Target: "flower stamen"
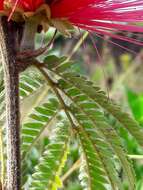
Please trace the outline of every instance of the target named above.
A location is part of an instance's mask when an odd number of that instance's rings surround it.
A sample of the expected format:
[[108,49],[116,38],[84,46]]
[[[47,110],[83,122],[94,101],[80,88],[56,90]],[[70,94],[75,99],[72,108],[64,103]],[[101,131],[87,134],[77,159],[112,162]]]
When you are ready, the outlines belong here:
[[18,4],[19,0],[16,0],[16,1],[9,16],[8,19],[8,21],[10,21],[12,17],[12,16],[14,13]]

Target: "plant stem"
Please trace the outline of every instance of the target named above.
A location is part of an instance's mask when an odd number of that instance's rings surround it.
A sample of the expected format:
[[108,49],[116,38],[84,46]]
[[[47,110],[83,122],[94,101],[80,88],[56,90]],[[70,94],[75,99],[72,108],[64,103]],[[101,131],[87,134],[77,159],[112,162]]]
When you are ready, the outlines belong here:
[[78,42],[76,43],[71,52],[66,60],[66,61],[70,61],[70,60],[73,56],[79,49],[84,42],[87,38],[89,33],[87,32],[85,32],[80,38]]
[[17,33],[15,23],[11,22],[7,22],[7,18],[3,17],[2,16],[0,23],[0,54],[4,70],[5,89],[6,95],[5,94],[6,108],[6,133],[7,155],[7,175],[6,190],[20,190],[20,158],[20,123],[19,104],[19,73],[18,68],[15,61],[16,55],[15,51],[16,49],[16,35]]
[[70,168],[61,178],[62,182],[64,183],[73,172],[80,168],[81,163],[81,159],[78,159]]
[[37,65],[36,65],[38,70],[42,73],[45,78],[52,89],[56,95],[61,104],[61,105],[63,108],[67,117],[69,120],[73,128],[76,128],[76,125],[75,125],[73,120],[68,110],[68,108],[63,99],[60,93],[59,92],[59,91],[56,86],[56,83],[53,82],[46,71],[41,67],[40,67]]

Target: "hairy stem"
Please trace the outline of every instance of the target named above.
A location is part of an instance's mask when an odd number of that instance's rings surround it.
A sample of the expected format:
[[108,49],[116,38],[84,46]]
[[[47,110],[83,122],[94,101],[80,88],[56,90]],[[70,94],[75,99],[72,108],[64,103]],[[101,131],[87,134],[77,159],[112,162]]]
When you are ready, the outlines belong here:
[[7,18],[3,17],[2,17],[0,21],[0,58],[1,58],[4,70],[5,89],[6,95],[6,133],[7,155],[7,177],[6,190],[20,190],[20,136],[20,123],[19,104],[19,73],[18,69],[16,65],[15,57],[16,35],[17,33],[15,24],[12,22],[7,22]]

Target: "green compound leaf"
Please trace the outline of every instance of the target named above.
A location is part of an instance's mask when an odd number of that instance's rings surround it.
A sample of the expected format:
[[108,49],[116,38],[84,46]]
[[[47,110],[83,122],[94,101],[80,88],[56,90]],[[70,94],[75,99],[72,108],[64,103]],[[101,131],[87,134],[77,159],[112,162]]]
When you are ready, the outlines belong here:
[[49,100],[45,103],[44,103],[40,106],[36,107],[30,115],[29,114],[30,121],[27,122],[23,124],[22,129],[22,148],[23,154],[28,154],[32,147],[37,141],[42,133],[48,126],[52,120],[54,120],[57,115],[60,111],[59,104],[57,100],[58,99],[53,98],[49,98]]
[[[47,68],[60,78],[56,81],[56,88],[60,90],[63,96],[63,100],[66,100],[64,104],[67,104],[66,108],[72,115],[80,127],[80,134],[78,130],[78,132],[82,147],[83,147],[84,141],[82,145],[82,140],[88,138],[87,145],[89,141],[92,144],[93,148],[92,152],[98,152],[98,158],[100,158],[101,166],[104,168],[105,176],[107,180],[105,184],[101,182],[102,188],[108,189],[109,185],[114,189],[122,189],[121,181],[118,177],[118,174],[115,168],[117,164],[116,163],[115,158],[117,158],[122,167],[130,188],[132,190],[135,188],[135,178],[133,169],[130,162],[127,157],[127,154],[123,147],[122,142],[118,133],[114,127],[110,125],[104,115],[104,110],[108,111],[112,115],[125,127],[140,144],[142,144],[143,132],[136,122],[126,113],[122,112],[119,106],[116,105],[110,100],[106,97],[105,93],[100,90],[100,88],[94,86],[94,84],[85,77],[81,76],[73,71],[70,71],[71,67],[69,62],[65,62],[63,63],[57,64],[51,68]],[[84,152],[84,157],[88,153]],[[89,183],[91,187],[93,183]],[[83,134],[84,138],[81,138]],[[97,159],[97,155],[95,159]],[[91,174],[91,178],[93,177]]]
[[[80,127],[78,131],[79,139],[80,139],[80,143],[82,147],[83,155],[84,155],[82,160],[80,173],[79,177],[81,182],[81,184],[83,187],[83,189],[87,189],[91,190],[97,188],[97,189],[106,190],[108,186],[108,188],[112,188],[114,190],[118,187],[120,189],[121,189],[120,186],[121,188],[120,182],[116,183],[116,172],[114,167],[112,164],[112,159],[109,158],[109,151],[107,151],[101,138],[97,135],[95,136],[97,140],[96,141],[98,141],[98,143],[95,143],[95,140],[91,139],[85,131]],[[95,135],[97,133],[93,132],[94,134]],[[103,148],[102,146],[103,144]]]
[[67,122],[63,122],[63,123],[57,125],[54,131],[53,132],[54,136],[51,137],[51,141],[50,142],[45,149],[42,156],[39,161],[39,163],[35,168],[35,172],[32,176],[33,179],[30,187],[29,190],[43,190],[47,189],[52,190],[56,190],[61,186],[61,182],[59,177],[61,173],[61,171],[67,159],[68,150],[69,138],[70,132],[69,128],[69,124]]
[[[60,77],[64,85],[68,85],[72,87],[76,87],[82,94],[84,94],[94,101],[99,105],[105,110],[113,116],[114,116],[116,120],[120,122],[125,129],[134,137],[141,146],[143,146],[143,130],[133,118],[127,113],[121,110],[120,106],[116,105],[113,101],[109,100],[109,99],[103,91],[101,91],[99,87],[94,86],[94,84],[85,77],[83,76],[81,76],[77,73],[73,71],[72,67],[73,65],[69,62],[65,62],[60,64],[58,64],[60,65],[52,68],[53,69],[47,67],[48,69]],[[59,68],[62,67],[63,69],[66,64],[65,69],[60,70]],[[67,70],[67,65],[69,66]],[[75,90],[74,93],[76,93]]]

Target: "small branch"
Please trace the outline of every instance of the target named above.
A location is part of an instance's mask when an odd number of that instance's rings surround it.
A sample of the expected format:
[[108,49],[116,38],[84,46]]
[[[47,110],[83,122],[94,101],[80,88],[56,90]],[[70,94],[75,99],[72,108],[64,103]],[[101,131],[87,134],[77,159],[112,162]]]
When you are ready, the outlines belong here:
[[20,124],[19,103],[19,73],[18,68],[17,68],[15,59],[16,55],[15,49],[16,28],[13,22],[7,22],[7,18],[3,17],[2,16],[0,23],[0,55],[2,62],[4,70],[5,89],[6,93],[5,97],[6,101],[6,133],[7,155],[7,179],[6,190],[20,190],[20,180],[21,176],[20,165],[21,160],[20,159]]
[[129,158],[133,160],[143,160],[143,155],[128,155]]
[[75,171],[80,168],[81,162],[81,161],[79,158],[71,167],[61,178],[62,182],[64,183],[71,174]]
[[57,96],[66,114],[68,119],[69,119],[70,122],[74,129],[75,127],[76,129],[76,125],[75,125],[73,120],[68,110],[68,108],[63,99],[61,95],[55,85],[56,85],[51,79],[45,70],[41,67],[37,65],[34,66],[37,66],[38,69],[43,75],[47,81],[48,83],[51,87]]
[[69,61],[72,57],[78,50],[81,46],[88,36],[88,32],[85,32],[81,37],[79,40],[75,45],[73,49],[69,55],[66,61]]
[[17,60],[23,61],[24,58],[24,60],[31,59],[32,59],[38,56],[39,56],[47,51],[50,46],[51,46],[55,39],[57,32],[57,30],[55,30],[55,31],[52,38],[51,38],[50,42],[46,45],[44,46],[46,47],[42,47],[38,49],[33,51],[34,50],[29,51],[31,50],[25,51],[20,52],[17,56]]

